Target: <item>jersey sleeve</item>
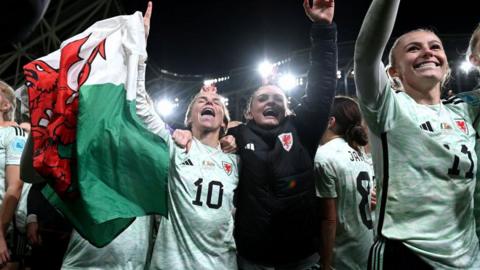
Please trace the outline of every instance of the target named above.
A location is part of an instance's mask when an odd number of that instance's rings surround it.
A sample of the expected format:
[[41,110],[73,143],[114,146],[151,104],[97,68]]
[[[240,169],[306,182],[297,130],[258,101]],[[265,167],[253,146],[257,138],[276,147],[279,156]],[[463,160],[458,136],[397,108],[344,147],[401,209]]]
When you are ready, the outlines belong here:
[[316,196],[322,198],[337,198],[337,192],[336,188],[337,178],[335,170],[330,161],[322,156],[322,153],[318,153],[315,159],[314,167],[315,171],[314,174],[315,174]]
[[391,101],[392,94],[388,85],[388,80],[382,58],[384,51],[392,32],[400,2],[400,0],[373,0],[360,29],[358,37],[355,44],[354,61],[355,79],[357,93],[362,109],[370,128],[374,133],[378,134],[385,131],[386,126],[383,126],[389,107],[387,102]]
[[392,32],[400,2],[400,0],[373,0],[364,19],[355,44],[354,59],[355,80],[357,91],[357,96],[370,106],[375,104],[379,94],[385,89],[387,78],[382,60],[382,56]]
[[138,76],[136,98],[136,113],[138,117],[141,121],[150,131],[159,136],[168,144],[171,150],[173,143],[171,137],[171,130],[167,125],[156,112],[154,108],[153,103],[145,88],[145,73],[146,65],[140,62],[138,70],[139,74]]
[[26,134],[24,130],[19,127],[10,127],[7,134],[4,139],[4,143],[5,147],[6,155],[5,165],[20,165],[20,160],[26,141]]
[[[476,231],[477,236],[480,240],[480,204],[477,202],[480,202],[480,184],[476,183],[473,197],[474,205],[473,211],[473,215],[475,219]],[[476,141],[475,150],[477,157],[480,157],[480,138],[477,137]],[[476,173],[476,180],[480,179],[480,169],[477,168]]]
[[398,105],[398,100],[397,100],[395,91],[391,88],[388,82],[385,89],[379,93],[375,106],[370,106],[361,99],[359,99],[359,103],[362,114],[368,126],[372,132],[378,135],[384,132],[391,130],[394,126],[399,114],[400,109]]

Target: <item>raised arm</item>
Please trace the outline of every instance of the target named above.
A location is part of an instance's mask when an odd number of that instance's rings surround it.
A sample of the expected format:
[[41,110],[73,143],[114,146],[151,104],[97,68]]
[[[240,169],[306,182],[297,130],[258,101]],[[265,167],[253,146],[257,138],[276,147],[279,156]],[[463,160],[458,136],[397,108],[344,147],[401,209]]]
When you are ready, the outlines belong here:
[[308,110],[315,110],[319,109],[326,112],[327,115],[323,118],[328,118],[328,114],[336,89],[337,53],[337,37],[336,26],[333,21],[334,9],[334,0],[314,0],[311,8],[308,0],[304,0],[304,6],[307,17],[313,22],[311,32],[311,38],[310,65],[308,73],[307,84],[305,95],[302,100],[302,106],[307,107]]
[[[145,79],[146,65],[141,59],[138,68],[137,86],[136,97],[136,114],[149,130],[163,138],[169,144],[170,132],[164,122],[156,112],[153,103],[145,89]],[[148,2],[147,10],[144,15],[144,19],[145,37],[147,38],[149,33],[150,27],[150,22],[152,11],[152,2]]]
[[163,138],[165,141],[170,136],[169,131],[166,127],[164,122],[156,112],[154,108],[153,103],[146,91],[144,78],[145,76],[145,69],[146,67],[144,63],[139,64],[136,100],[136,114],[149,130]]
[[306,15],[313,21],[311,32],[311,39],[312,45],[310,53],[310,65],[308,73],[307,84],[305,95],[302,99],[301,106],[295,109],[297,126],[299,132],[302,139],[309,149],[316,150],[317,144],[327,125],[330,108],[335,94],[337,78],[336,79],[337,65],[337,37],[336,26],[333,21],[334,9],[334,0],[314,0],[311,7],[308,0],[304,0],[304,6]]
[[355,45],[354,62],[355,79],[358,96],[362,102],[373,109],[379,96],[384,89],[388,80],[382,60],[382,56],[393,29],[395,20],[399,6],[400,0],[373,0],[373,1],[366,15],[361,28]]

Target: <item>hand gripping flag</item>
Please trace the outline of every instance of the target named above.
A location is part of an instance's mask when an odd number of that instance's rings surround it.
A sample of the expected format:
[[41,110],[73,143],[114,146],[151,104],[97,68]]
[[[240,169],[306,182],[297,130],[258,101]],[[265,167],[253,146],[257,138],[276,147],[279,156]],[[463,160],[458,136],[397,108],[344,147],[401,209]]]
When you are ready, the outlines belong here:
[[120,233],[138,216],[157,213],[167,215],[168,148],[161,138],[147,130],[137,118],[135,110],[135,95],[138,80],[144,80],[139,73],[138,64],[146,59],[146,46],[142,15],[138,12],[130,16],[120,16],[98,22],[83,32],[63,42],[61,49],[24,66],[31,118],[33,149],[33,168],[50,183],[43,191],[46,198],[69,219],[79,233],[97,247],[104,246]]

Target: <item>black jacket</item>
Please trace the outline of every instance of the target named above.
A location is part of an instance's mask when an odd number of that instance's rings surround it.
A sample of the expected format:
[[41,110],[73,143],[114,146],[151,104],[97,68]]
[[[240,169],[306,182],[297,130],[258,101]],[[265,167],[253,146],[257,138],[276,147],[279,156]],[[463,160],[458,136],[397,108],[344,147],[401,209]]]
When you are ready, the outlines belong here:
[[29,192],[27,199],[27,215],[34,214],[37,216],[37,220],[41,228],[46,230],[53,231],[60,233],[71,233],[72,228],[68,221],[55,209],[43,195],[41,191],[46,186],[47,182],[37,183],[33,184]]
[[336,87],[337,53],[335,24],[314,23],[311,30],[312,44],[307,88],[301,104],[295,111],[295,116],[288,116],[278,127],[268,130],[259,127],[251,121],[246,125],[241,125],[230,130],[230,134],[235,136],[241,159],[240,180],[236,196],[235,237],[238,251],[241,256],[256,263],[271,265],[293,262],[311,255],[318,250],[315,245],[314,237],[320,230],[316,222],[315,191],[313,173],[313,159],[320,139],[328,123],[329,114]]

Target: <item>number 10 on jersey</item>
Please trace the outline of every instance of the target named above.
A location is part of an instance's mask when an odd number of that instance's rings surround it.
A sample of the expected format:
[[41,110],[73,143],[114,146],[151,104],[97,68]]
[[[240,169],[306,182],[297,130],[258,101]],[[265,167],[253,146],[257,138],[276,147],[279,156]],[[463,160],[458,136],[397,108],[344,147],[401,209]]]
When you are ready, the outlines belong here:
[[[206,201],[206,205],[210,208],[217,209],[221,207],[222,206],[223,198],[223,185],[221,182],[217,181],[210,181],[208,184],[208,191]],[[196,195],[195,200],[192,201],[193,204],[198,206],[202,206],[203,205],[202,194],[203,182],[203,178],[199,178],[198,180],[193,183],[196,187]],[[211,198],[215,197],[215,199]]]

